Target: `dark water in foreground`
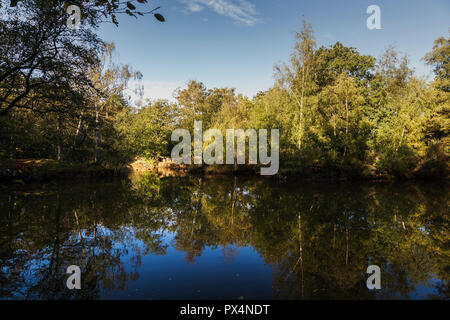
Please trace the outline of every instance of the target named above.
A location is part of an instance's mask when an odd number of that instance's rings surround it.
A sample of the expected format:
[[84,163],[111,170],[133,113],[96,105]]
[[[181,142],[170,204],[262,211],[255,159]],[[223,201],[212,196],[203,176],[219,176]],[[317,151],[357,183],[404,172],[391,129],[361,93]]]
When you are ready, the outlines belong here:
[[[427,184],[411,183],[394,184],[378,183],[279,183],[263,178],[248,179],[229,177],[201,178],[159,178],[148,175],[130,180],[111,180],[99,182],[66,182],[35,185],[2,186],[0,197],[0,299],[25,299],[113,298],[128,299],[384,299],[450,298],[450,275],[449,187],[440,183]],[[375,292],[366,288],[366,269],[369,264],[380,265],[382,290]],[[82,290],[66,289],[66,267],[77,264],[82,270]]]

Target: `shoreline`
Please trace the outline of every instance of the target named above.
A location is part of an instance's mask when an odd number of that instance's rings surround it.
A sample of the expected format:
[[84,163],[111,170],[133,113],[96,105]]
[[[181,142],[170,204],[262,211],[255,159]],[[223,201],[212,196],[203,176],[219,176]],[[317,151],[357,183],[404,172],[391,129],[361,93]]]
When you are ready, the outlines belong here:
[[49,159],[21,159],[9,160],[0,162],[0,182],[15,182],[22,183],[34,181],[63,180],[84,178],[93,179],[104,177],[125,177],[136,174],[138,175],[149,172],[154,172],[160,177],[183,177],[190,176],[194,177],[225,176],[235,176],[258,177],[283,181],[309,181],[338,182],[355,181],[378,182],[413,181],[448,181],[448,175],[431,175],[425,176],[413,171],[405,176],[344,173],[325,169],[313,172],[311,168],[308,173],[302,172],[301,169],[281,168],[279,173],[271,176],[260,176],[258,166],[241,165],[237,167],[230,165],[215,166],[211,165],[176,165],[166,158],[159,161],[146,160],[141,158],[123,166],[109,167],[91,163],[67,163]]

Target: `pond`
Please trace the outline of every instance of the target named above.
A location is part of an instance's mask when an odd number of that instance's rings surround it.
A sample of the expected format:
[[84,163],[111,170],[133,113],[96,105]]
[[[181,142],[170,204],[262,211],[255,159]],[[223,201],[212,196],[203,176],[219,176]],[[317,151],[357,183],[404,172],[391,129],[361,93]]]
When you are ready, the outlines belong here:
[[[149,173],[127,179],[112,178],[95,181],[67,181],[33,184],[2,185],[0,197],[0,299],[441,299],[450,297],[450,277],[449,186],[442,182],[427,183],[411,182],[397,183],[283,182],[261,177],[252,178],[227,176],[205,177],[173,177],[161,178]],[[81,290],[69,290],[66,285],[67,267],[75,264],[81,268]],[[366,285],[368,265],[378,265],[381,271],[381,290],[369,290]]]

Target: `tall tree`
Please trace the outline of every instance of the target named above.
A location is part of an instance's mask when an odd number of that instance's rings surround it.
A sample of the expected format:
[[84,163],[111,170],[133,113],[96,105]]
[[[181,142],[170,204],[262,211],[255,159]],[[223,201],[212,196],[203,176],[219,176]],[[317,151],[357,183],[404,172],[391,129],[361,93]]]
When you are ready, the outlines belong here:
[[41,112],[49,111],[40,101],[47,98],[47,92],[56,92],[62,87],[75,89],[76,87],[89,85],[89,80],[85,71],[97,62],[97,52],[100,42],[87,23],[82,24],[80,30],[70,30],[66,24],[67,15],[65,12],[63,3],[58,1],[44,0],[35,1],[29,0],[24,0],[19,8],[13,9],[2,6],[1,10],[0,31],[2,38],[0,45],[0,116],[4,116],[11,110],[20,108]]
[[304,103],[306,92],[310,87],[310,78],[313,71],[315,41],[314,34],[311,24],[306,22],[305,18],[302,19],[302,28],[299,32],[295,32],[296,44],[295,42],[294,50],[291,56],[289,65],[276,66],[277,76],[281,84],[286,87],[296,103],[298,104],[298,129],[298,148],[301,153],[302,144],[304,108]]
[[[115,48],[114,43],[106,43],[103,47],[101,58],[98,64],[93,67],[88,73],[92,84],[90,91],[92,94],[90,100],[92,105],[94,124],[94,162],[100,162],[100,152],[99,148],[100,140],[100,131],[103,125],[109,126],[112,130],[113,126],[111,122],[120,111],[127,106],[127,90],[129,90],[129,81],[134,80],[138,82],[142,79],[142,74],[138,71],[134,71],[132,67],[128,65],[121,65],[114,62],[114,52]],[[142,95],[142,88],[138,83],[134,93]]]

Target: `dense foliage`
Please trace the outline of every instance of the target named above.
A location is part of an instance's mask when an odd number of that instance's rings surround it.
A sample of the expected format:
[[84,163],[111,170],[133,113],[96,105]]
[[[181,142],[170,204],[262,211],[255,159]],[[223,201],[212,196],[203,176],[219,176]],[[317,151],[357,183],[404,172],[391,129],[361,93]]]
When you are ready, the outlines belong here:
[[[433,48],[423,60],[434,69],[435,79],[430,82],[415,76],[406,56],[389,47],[380,58],[360,54],[356,48],[347,47],[338,42],[328,47],[317,47],[311,25],[304,21],[302,29],[296,33],[296,42],[289,62],[275,67],[275,82],[273,87],[250,98],[237,94],[233,88],[206,88],[202,82],[192,81],[175,92],[176,103],[145,100],[132,107],[130,95],[131,84],[139,83],[142,75],[127,65],[114,63],[114,44],[101,42],[94,32],[101,14],[96,14],[85,20],[80,30],[70,30],[65,26],[66,17],[63,10],[51,1],[20,1],[22,16],[14,10],[2,7],[0,57],[0,155],[2,159],[51,158],[70,163],[78,162],[122,166],[138,156],[154,159],[171,154],[170,134],[174,128],[193,129],[193,120],[202,120],[204,128],[280,129],[280,172],[286,174],[296,173],[304,175],[319,173],[328,177],[421,176],[447,176],[448,170],[450,72],[449,68],[450,39],[442,37],[436,40]],[[103,1],[106,16],[114,16],[107,4],[116,1]],[[138,98],[143,89],[138,85],[135,89]]]

